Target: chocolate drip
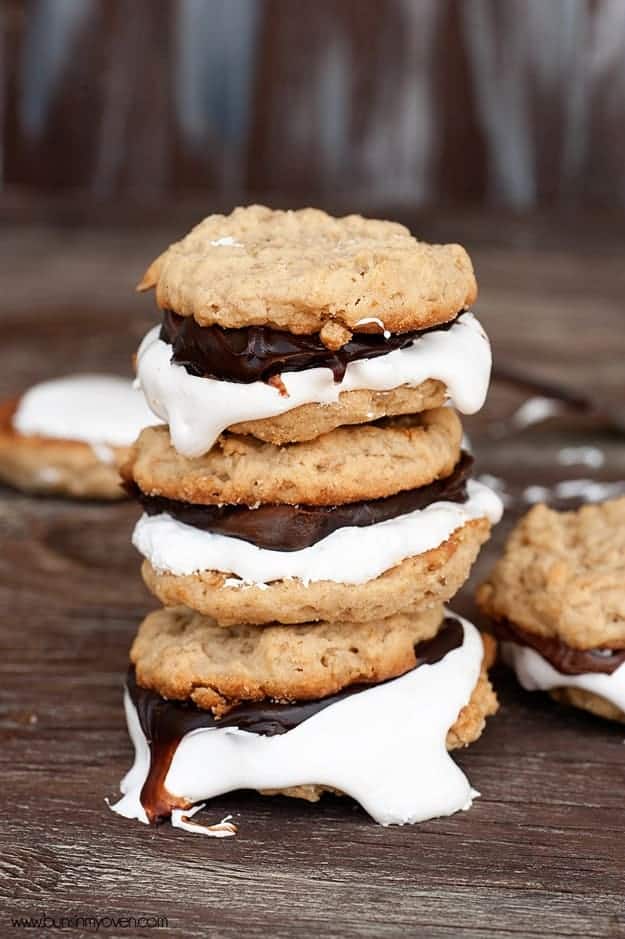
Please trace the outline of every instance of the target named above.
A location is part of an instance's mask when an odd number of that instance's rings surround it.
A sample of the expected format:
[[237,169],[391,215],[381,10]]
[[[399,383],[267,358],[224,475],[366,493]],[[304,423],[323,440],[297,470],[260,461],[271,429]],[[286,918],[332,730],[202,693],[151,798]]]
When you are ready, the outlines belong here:
[[[186,734],[201,728],[235,728],[264,736],[272,736],[285,733],[331,705],[374,686],[360,683],[343,689],[337,693],[321,699],[284,704],[267,701],[237,705],[221,718],[215,718],[210,710],[202,710],[192,703],[165,699],[153,691],[142,688],[137,684],[135,670],[130,668],[127,679],[127,689],[137,712],[139,722],[150,747],[150,768],[141,792],[141,802],[151,823],[170,817],[172,808],[189,808],[189,804],[170,794],[165,788],[164,783],[177,747]],[[414,667],[436,664],[450,652],[462,645],[464,633],[461,622],[452,617],[445,617],[438,634],[430,639],[416,643],[414,648],[416,663]]]
[[198,505],[144,494],[135,483],[126,484],[127,492],[139,501],[148,515],[166,513],[176,520],[204,531],[222,534],[249,542],[259,547],[285,552],[299,550],[313,545],[339,528],[351,526],[365,527],[421,509],[435,502],[445,501],[461,503],[467,500],[467,485],[474,459],[464,452],[451,474],[428,485],[380,499],[331,506],[264,504],[256,508],[237,505]]
[[558,671],[568,675],[576,675],[588,673],[611,674],[625,662],[625,649],[610,649],[598,648],[583,650],[572,647],[557,638],[541,636],[525,630],[508,620],[491,620],[492,632],[503,641],[511,641],[534,649]]
[[169,310],[164,310],[160,339],[172,346],[172,361],[183,366],[190,375],[240,383],[263,381],[284,372],[326,367],[332,371],[336,383],[342,381],[349,362],[377,357],[410,345],[414,340],[431,331],[449,329],[457,317],[450,321],[436,326],[392,335],[387,338],[381,333],[358,333],[338,351],[332,351],[325,347],[317,334],[296,334],[266,326],[255,326],[233,329],[225,329],[218,325],[200,326],[192,316],[181,316]]

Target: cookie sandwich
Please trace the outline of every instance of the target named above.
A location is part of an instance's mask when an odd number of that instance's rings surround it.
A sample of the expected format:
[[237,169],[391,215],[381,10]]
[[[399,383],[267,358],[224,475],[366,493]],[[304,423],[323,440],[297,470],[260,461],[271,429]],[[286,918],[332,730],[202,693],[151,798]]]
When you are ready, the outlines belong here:
[[111,375],[80,374],[49,381],[33,386],[20,397],[0,405],[0,481],[30,493],[111,500],[125,498],[117,467],[128,458],[129,448],[143,427],[160,422],[130,380]]
[[308,622],[312,620],[377,619],[406,608],[415,611],[451,599],[463,583],[500,510],[498,498],[470,477],[472,458],[460,452],[461,424],[452,408],[439,408],[425,413],[336,429],[312,441],[277,446],[224,432],[209,453],[194,460],[176,453],[164,427],[143,432],[122,470],[146,510],[136,527],[132,540],[144,558],[143,575],[148,588],[166,605],[187,605],[224,625]]
[[134,765],[120,785],[124,797],[113,807],[120,814],[149,823],[170,818],[175,825],[210,834],[223,834],[222,826],[202,826],[190,819],[206,800],[235,789],[251,789],[316,801],[324,791],[353,796],[381,825],[410,823],[468,808],[474,794],[467,779],[447,752],[475,741],[498,704],[486,674],[493,657],[493,640],[483,642],[474,626],[437,606],[420,615],[400,614],[372,623],[318,623],[301,626],[242,626],[225,629],[182,606],[154,612],[143,622],[133,646],[125,702],[127,719],[136,754]]
[[489,343],[479,323],[468,308],[477,296],[476,279],[467,253],[460,245],[431,245],[418,241],[400,224],[351,216],[336,219],[317,209],[284,212],[253,206],[209,217],[152,263],[139,286],[141,290],[154,289],[162,321],[145,336],[138,353],[137,374],[150,406],[169,426],[173,447],[184,456],[196,457],[208,452],[224,429],[277,445],[313,439],[340,426],[367,423],[380,418],[425,411],[450,401],[463,413],[473,413],[483,405],[490,375],[491,359]]
[[520,522],[510,536],[503,555],[477,593],[478,604],[490,622],[493,632],[502,642],[503,657],[514,670],[522,686],[528,690],[548,691],[555,699],[609,719],[625,721],[625,497],[600,504],[587,505],[575,511],[559,512],[542,505],[535,506]]
[[[124,797],[115,810],[147,822],[165,818],[192,827],[189,812],[204,799],[241,787],[313,798],[327,790],[351,794],[382,824],[414,821],[468,807],[472,789],[446,750],[475,740],[496,703],[485,672],[492,656],[471,624],[448,615],[442,606],[459,590],[502,508],[496,495],[471,478],[472,458],[461,450],[462,426],[457,411],[474,412],[485,400],[490,371],[489,341],[468,307],[476,295],[475,277],[464,248],[418,243],[403,226],[352,216],[338,220],[316,210],[277,212],[255,206],[207,219],[155,261],[140,286],[154,287],[162,321],[143,341],[137,359],[138,378],[149,404],[167,425],[143,430],[121,470],[128,489],[145,508],[132,539],[142,556],[144,581],[165,608],[146,618],[133,645],[125,708],[138,759],[123,783]],[[420,753],[421,786],[375,715],[395,701],[404,749]],[[204,746],[223,748],[222,774]],[[365,755],[364,733],[376,736]],[[200,745],[190,763],[186,751]]]

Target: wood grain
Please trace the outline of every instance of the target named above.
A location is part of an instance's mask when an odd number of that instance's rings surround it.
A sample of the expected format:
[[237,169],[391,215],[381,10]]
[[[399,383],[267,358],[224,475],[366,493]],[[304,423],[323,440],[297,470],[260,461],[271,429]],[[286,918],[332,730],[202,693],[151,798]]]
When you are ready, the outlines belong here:
[[[154,605],[139,579],[139,561],[128,540],[137,509],[129,504],[111,506],[28,499],[4,489],[0,497],[0,659],[3,821],[0,837],[1,935],[13,935],[11,915],[157,915],[169,918],[167,930],[102,929],[109,936],[265,937],[512,937],[625,937],[624,867],[625,847],[623,728],[555,705],[546,696],[523,693],[502,669],[494,676],[503,707],[477,744],[455,756],[481,794],[470,812],[412,827],[383,829],[372,823],[354,803],[329,797],[316,806],[244,793],[217,799],[203,815],[215,820],[232,811],[241,828],[237,838],[221,841],[196,838],[166,826],[154,830],[114,816],[106,807],[131,759],[120,703],[129,643],[140,617]],[[625,274],[612,227],[587,235],[587,226],[516,223],[504,229],[492,218],[408,218],[421,233],[468,241],[475,256],[482,286],[479,308],[501,360],[624,402],[625,321],[622,306]],[[54,373],[94,367],[128,369],[130,353],[151,316],[149,302],[133,296],[129,287],[145,262],[176,231],[12,230],[0,235],[0,248],[10,238],[13,260],[0,296],[3,348],[0,393],[7,394]],[[516,501],[479,562],[485,571],[522,504],[524,486],[579,475],[625,480],[625,446],[619,437],[568,421],[501,438],[501,424],[524,396],[495,384],[487,408],[466,426],[479,456],[478,469],[502,478]],[[602,449],[607,461],[599,471],[556,463],[561,445],[591,441]],[[471,590],[458,597],[457,609],[471,612]]]
[[553,0],[529,4],[524,0],[323,0],[299,5],[287,0],[73,0],[62,2],[6,0],[0,7],[0,199],[15,190],[37,202],[43,193],[87,194],[93,204],[109,200],[170,203],[191,190],[228,197],[240,190],[285,193],[291,201],[349,192],[412,204],[496,204],[519,208],[559,205],[621,205],[625,203],[625,131],[622,117],[625,92],[625,23],[622,0]]

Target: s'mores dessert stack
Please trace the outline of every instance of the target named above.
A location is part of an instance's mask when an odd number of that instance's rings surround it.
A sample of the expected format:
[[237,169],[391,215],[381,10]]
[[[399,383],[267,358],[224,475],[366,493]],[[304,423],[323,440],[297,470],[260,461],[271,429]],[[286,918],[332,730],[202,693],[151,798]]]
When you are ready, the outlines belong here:
[[469,807],[474,791],[447,751],[476,740],[497,703],[486,674],[493,650],[472,625],[443,607],[462,585],[501,508],[497,495],[470,478],[472,458],[461,451],[462,427],[456,412],[478,411],[487,393],[491,360],[488,340],[469,308],[477,293],[471,262],[462,246],[419,243],[402,225],[352,216],[337,219],[315,209],[285,212],[254,206],[207,218],[153,262],[139,288],[154,289],[163,320],[144,339],[137,357],[138,378],[151,408],[167,424],[143,430],[122,473],[145,510],[132,539],[143,557],[144,581],[165,607],[145,618],[132,647],[125,711],[137,754],[114,810],[145,822],[170,818],[175,825],[219,835],[232,833],[230,826],[201,826],[189,818],[209,798],[243,787],[315,800],[325,790],[351,795],[381,824],[414,822]]

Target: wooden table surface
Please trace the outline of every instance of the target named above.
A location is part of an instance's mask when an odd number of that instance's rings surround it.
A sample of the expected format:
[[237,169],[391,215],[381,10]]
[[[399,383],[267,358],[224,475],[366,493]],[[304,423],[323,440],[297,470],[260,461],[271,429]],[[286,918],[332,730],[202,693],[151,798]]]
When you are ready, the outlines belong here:
[[[132,758],[120,701],[129,643],[141,617],[155,605],[142,584],[129,533],[138,512],[132,504],[104,505],[30,499],[4,489],[0,495],[1,713],[3,821],[0,834],[1,935],[13,935],[11,916],[166,916],[168,928],[101,927],[100,933],[112,936],[310,937],[473,936],[625,936],[624,868],[625,864],[625,730],[521,691],[502,669],[494,673],[502,708],[476,744],[455,757],[481,795],[470,812],[412,827],[379,828],[353,802],[328,797],[317,805],[241,792],[215,801],[208,816],[215,820],[231,812],[240,826],[238,837],[220,841],[195,837],[167,826],[152,829],[116,816],[106,808]],[[465,216],[412,222],[425,237],[463,240],[473,253],[482,287],[478,310],[492,338],[497,359],[610,399],[617,408],[625,405],[625,274],[623,228],[613,220],[526,221]],[[185,226],[162,228],[39,228],[8,224],[0,234],[1,256],[11,259],[0,297],[2,340],[1,395],[13,394],[35,381],[64,372],[98,368],[129,372],[129,356],[153,316],[149,299],[134,296],[131,289],[144,264]],[[514,433],[508,418],[527,395],[495,382],[486,409],[465,423],[478,456],[478,471],[504,480],[510,499],[508,515],[480,559],[477,573],[487,570],[514,518],[524,509],[523,492],[528,485],[582,477],[625,481],[624,439],[602,427],[560,421]],[[592,443],[606,458],[601,468],[558,463],[562,447]],[[471,589],[467,586],[454,605],[461,611],[472,610]],[[30,934],[54,934],[37,927]]]

